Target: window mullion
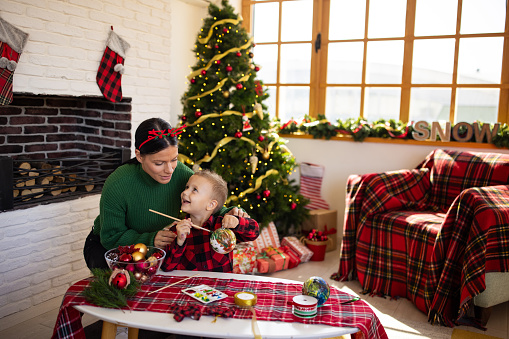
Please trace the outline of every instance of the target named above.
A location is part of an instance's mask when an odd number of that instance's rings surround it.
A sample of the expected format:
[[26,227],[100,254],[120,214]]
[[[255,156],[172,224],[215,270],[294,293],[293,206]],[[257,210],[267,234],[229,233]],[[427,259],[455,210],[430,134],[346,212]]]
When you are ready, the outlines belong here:
[[509,18],[509,6],[506,6],[506,17],[504,33],[504,43],[502,61],[502,66],[501,85],[499,103],[498,118],[498,122],[505,123],[509,123],[509,89],[506,87],[509,83]]
[[416,0],[407,0],[407,6],[405,27],[404,50],[401,93],[400,110],[400,120],[407,122],[409,121],[409,115],[411,92],[412,68],[413,55],[414,37],[415,18],[416,12]]

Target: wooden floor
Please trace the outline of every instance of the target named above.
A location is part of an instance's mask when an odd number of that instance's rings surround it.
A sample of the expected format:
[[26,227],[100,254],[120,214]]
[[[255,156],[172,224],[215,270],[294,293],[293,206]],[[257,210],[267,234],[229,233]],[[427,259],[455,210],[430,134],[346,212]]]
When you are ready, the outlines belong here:
[[[372,307],[391,339],[417,339],[421,338],[444,339],[450,339],[453,329],[449,328],[430,325],[427,321],[427,316],[416,308],[412,303],[405,299],[393,300],[359,294],[361,288],[359,282],[337,282],[329,278],[331,274],[337,271],[339,262],[339,251],[327,252],[324,261],[304,263],[293,269],[274,273],[269,276],[303,281],[312,276],[319,276],[327,280],[329,284],[337,287],[343,291],[353,295],[358,295]],[[58,305],[53,310],[36,316],[10,328],[0,330],[0,338],[15,339],[50,338],[52,333],[58,311]],[[509,302],[493,307],[492,315],[487,325],[488,330],[485,332],[469,327],[462,326],[457,328],[505,339],[509,339]],[[82,319],[85,326],[98,320],[86,315]],[[127,338],[126,332],[117,335],[117,339]]]

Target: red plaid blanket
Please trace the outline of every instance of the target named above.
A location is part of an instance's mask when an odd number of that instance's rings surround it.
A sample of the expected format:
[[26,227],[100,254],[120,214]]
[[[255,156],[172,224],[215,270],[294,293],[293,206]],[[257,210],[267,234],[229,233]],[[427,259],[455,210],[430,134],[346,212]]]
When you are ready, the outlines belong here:
[[509,185],[509,156],[499,154],[444,151],[436,150],[417,169],[356,176],[348,178],[344,236],[339,271],[335,276],[338,280],[358,278],[366,293],[406,297],[429,316],[430,322],[450,326],[464,322],[472,298],[485,290],[485,272],[509,272]]
[[[205,284],[226,293],[229,297],[213,304],[216,306],[227,307],[234,310],[233,318],[249,319],[253,316],[249,310],[235,307],[233,295],[240,291],[251,291],[257,295],[257,303],[255,307],[257,319],[263,321],[301,322],[308,324],[321,324],[333,326],[355,327],[360,329],[365,339],[380,338],[387,338],[385,331],[378,318],[367,304],[361,300],[351,303],[341,305],[340,302],[349,300],[353,297],[332,286],[330,296],[326,304],[331,306],[322,306],[314,319],[302,319],[293,316],[291,306],[287,304],[294,296],[302,293],[302,284],[290,283],[253,281],[232,279],[218,279],[203,277],[195,277],[150,295],[146,294],[184,278],[156,275],[151,281],[142,285],[141,289],[135,297],[129,299],[128,304],[133,311],[147,311],[169,313],[169,307],[174,304],[185,305],[192,304],[198,306],[203,310],[206,306],[181,292],[182,289],[195,285]],[[80,305],[90,305],[80,293],[89,285],[90,278],[79,281],[71,286],[65,294],[56,322],[52,338],[85,338],[79,312],[71,306]]]

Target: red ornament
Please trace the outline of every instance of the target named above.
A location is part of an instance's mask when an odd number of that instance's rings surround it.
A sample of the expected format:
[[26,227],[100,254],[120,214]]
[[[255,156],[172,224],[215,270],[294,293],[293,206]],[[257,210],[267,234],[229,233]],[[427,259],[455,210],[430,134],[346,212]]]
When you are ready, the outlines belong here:
[[201,73],[202,75],[206,75],[207,71],[206,70],[202,70]]
[[195,117],[200,118],[198,117],[202,116],[202,112],[199,110],[198,109],[195,113]]
[[154,252],[152,256],[153,256],[157,259],[160,259],[162,256],[163,255],[159,252]]
[[235,133],[235,137],[240,138],[242,137],[242,132],[238,131]]
[[238,88],[239,90],[243,88],[243,85],[240,83],[239,82],[236,86],[237,90]]
[[259,200],[262,198],[260,194],[259,193],[256,197],[258,201]]
[[196,82],[195,78],[193,78],[189,81],[193,84],[197,83]]
[[263,135],[261,135],[258,137],[258,141],[260,141],[261,142],[265,140],[263,139],[265,139]]
[[219,45],[215,45],[215,47],[214,45],[215,49],[219,49]]
[[237,57],[240,57],[242,54],[239,50],[236,54]]
[[263,193],[262,193],[265,198],[268,198],[269,197],[271,193],[270,190],[264,190]]
[[223,28],[223,32],[226,33],[228,32],[228,28],[224,27],[226,28]]
[[256,43],[253,43],[252,46],[255,47],[256,45]]
[[216,60],[215,62],[218,66],[221,62],[220,60]]
[[291,210],[295,210],[297,206],[298,205],[294,202],[293,201],[290,205]]
[[254,70],[257,72],[261,69],[260,68],[259,66],[255,66]]
[[111,284],[119,289],[124,289],[127,285],[127,277],[122,273],[117,273],[117,275],[112,279]]
[[186,116],[182,116],[181,120],[184,121],[188,120],[187,119],[187,117]]
[[132,255],[128,253],[124,253],[119,257],[119,261],[124,262],[131,262],[132,260]]
[[233,70],[232,66],[228,65],[227,67],[226,65],[226,70],[227,72],[231,72]]

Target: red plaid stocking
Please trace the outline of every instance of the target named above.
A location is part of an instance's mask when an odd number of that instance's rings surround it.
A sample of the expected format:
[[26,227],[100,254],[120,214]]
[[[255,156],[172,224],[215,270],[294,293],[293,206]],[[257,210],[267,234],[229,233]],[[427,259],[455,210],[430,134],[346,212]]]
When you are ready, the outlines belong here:
[[321,209],[329,209],[329,205],[321,196],[321,188],[324,172],[324,167],[319,165],[308,163],[300,163],[300,193],[311,201],[305,208],[312,210]]
[[105,98],[113,102],[117,102],[122,99],[121,78],[124,71],[124,65],[125,55],[130,46],[126,41],[121,38],[111,30],[106,47],[97,73],[96,80],[99,87]]
[[10,24],[1,18],[0,19],[0,105],[7,105],[11,103],[13,99],[13,75],[17,65],[17,63],[28,38],[28,34],[23,32],[14,26]]

